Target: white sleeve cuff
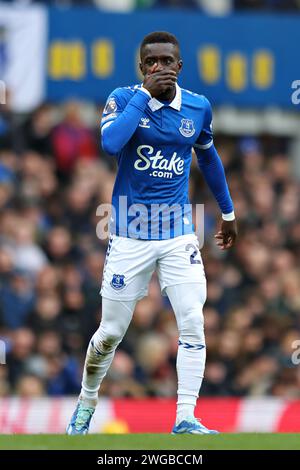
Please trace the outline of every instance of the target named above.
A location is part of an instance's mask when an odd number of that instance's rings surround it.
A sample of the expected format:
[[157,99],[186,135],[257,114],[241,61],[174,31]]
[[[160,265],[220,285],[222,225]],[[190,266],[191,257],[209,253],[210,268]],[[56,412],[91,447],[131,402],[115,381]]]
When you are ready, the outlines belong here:
[[209,143],[201,145],[202,144],[194,144],[194,147],[204,150],[208,149],[213,145],[213,141],[212,139]]
[[235,215],[234,211],[231,212],[227,214],[223,214],[222,212],[222,219],[226,221],[231,221],[235,220]]
[[142,86],[138,89],[145,93],[151,98],[152,98],[152,96],[148,90]]

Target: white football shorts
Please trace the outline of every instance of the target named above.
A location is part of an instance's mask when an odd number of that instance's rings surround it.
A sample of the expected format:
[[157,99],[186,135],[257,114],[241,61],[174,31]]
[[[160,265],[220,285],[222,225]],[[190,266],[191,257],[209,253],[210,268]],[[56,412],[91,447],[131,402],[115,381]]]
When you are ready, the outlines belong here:
[[112,235],[108,244],[101,291],[103,297],[114,300],[138,300],[147,295],[149,282],[153,272],[157,271],[162,293],[165,296],[165,289],[170,286],[187,283],[206,283],[206,279],[202,260],[199,248],[199,243],[195,234],[189,234],[166,240],[140,240]]

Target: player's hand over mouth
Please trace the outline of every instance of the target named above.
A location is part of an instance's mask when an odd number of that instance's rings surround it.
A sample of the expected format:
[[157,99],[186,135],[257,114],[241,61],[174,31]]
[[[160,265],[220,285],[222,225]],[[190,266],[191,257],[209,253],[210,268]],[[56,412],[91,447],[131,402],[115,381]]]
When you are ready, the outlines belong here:
[[145,76],[143,84],[143,87],[147,89],[150,93],[152,97],[157,97],[164,93],[171,88],[175,86],[177,79],[177,74],[175,71],[168,69],[164,69],[157,71],[157,67],[151,69],[150,73]]

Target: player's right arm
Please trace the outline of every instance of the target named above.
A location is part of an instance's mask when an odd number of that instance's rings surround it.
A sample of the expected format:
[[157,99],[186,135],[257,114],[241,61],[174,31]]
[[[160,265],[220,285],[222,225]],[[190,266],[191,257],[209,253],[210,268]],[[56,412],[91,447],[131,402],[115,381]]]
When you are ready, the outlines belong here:
[[151,98],[159,95],[175,84],[176,80],[176,73],[172,71],[157,71],[155,66],[149,73],[145,76],[143,86],[136,91],[128,103],[124,97],[124,89],[120,88],[116,89],[109,97],[105,106],[101,123],[102,146],[105,151],[112,155],[118,154],[131,138],[137,127],[148,103]]
[[146,107],[151,97],[150,93],[145,89],[141,88],[135,93],[128,103],[124,102],[123,90],[119,88],[114,91],[109,97],[105,106],[101,122],[102,147],[108,154],[115,155],[120,152],[130,139],[135,131],[138,125]]

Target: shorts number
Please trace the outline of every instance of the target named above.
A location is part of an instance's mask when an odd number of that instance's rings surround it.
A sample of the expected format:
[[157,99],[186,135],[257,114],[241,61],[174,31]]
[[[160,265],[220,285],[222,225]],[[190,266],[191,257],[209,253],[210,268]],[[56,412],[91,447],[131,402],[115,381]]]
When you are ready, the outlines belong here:
[[193,250],[192,254],[190,256],[190,263],[193,264],[201,264],[201,261],[194,258],[199,254],[199,251],[196,246],[190,243],[190,244],[187,245],[185,249],[187,251]]

